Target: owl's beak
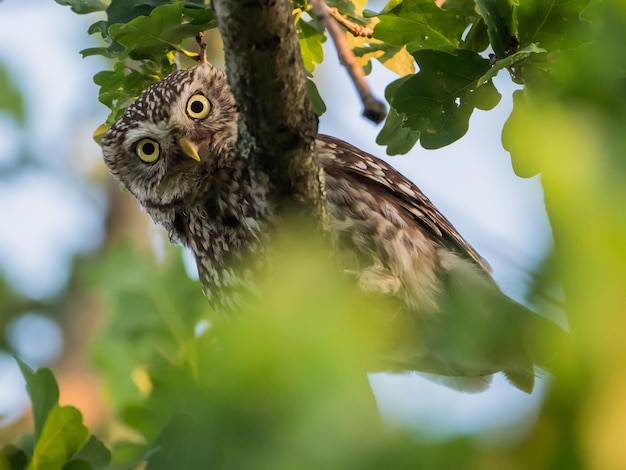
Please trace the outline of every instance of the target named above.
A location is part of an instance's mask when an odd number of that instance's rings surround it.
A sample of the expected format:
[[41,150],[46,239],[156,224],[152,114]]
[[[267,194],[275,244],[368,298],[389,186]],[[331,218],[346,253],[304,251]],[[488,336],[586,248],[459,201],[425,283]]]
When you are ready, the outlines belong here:
[[179,146],[185,155],[199,162],[201,161],[200,157],[198,153],[198,149],[197,146],[185,137],[181,137],[178,141]]

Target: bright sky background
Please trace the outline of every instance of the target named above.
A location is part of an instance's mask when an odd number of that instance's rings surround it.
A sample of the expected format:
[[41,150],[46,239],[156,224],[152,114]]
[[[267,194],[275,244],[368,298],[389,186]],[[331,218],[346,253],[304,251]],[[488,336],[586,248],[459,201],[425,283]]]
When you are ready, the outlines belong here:
[[[97,102],[97,89],[90,77],[107,66],[98,58],[81,59],[78,51],[94,44],[85,31],[95,16],[79,16],[50,0],[5,0],[0,3],[0,59],[21,86],[27,101],[27,123],[23,131],[0,112],[0,269],[21,292],[36,299],[54,295],[67,282],[70,255],[96,248],[102,236],[103,197],[87,185],[86,174],[100,163],[99,149],[90,136],[97,125],[103,122],[108,110]],[[468,134],[458,142],[436,152],[416,148],[408,156],[387,158],[396,168],[416,182],[492,266],[495,278],[505,292],[520,301],[526,292],[529,275],[552,243],[539,179],[523,180],[513,174],[508,153],[503,150],[500,139],[502,125],[510,111],[513,86],[504,71],[495,81],[504,98],[494,112],[475,111]],[[370,378],[383,414],[393,420],[431,426],[434,432],[498,430],[521,418],[532,416],[542,395],[541,387],[530,397],[498,378],[488,392],[476,395],[462,394],[430,383],[414,375],[392,376],[376,373]],[[330,44],[326,44],[326,62],[316,73],[320,90],[329,110],[320,120],[320,132],[334,135],[376,155],[383,157],[385,151],[374,143],[379,128],[360,117],[361,106]],[[0,420],[18,415],[27,403],[21,379],[12,358],[0,354]],[[20,331],[19,347],[23,354],[43,363],[42,357],[57,355],[62,340],[54,325],[32,322]],[[27,170],[7,179],[1,172],[13,163],[21,150],[44,164],[44,170]],[[384,97],[384,85],[396,77],[377,63],[369,81],[377,96]],[[47,350],[42,352],[38,339],[42,334],[50,338]],[[68,161],[78,153],[81,161]]]

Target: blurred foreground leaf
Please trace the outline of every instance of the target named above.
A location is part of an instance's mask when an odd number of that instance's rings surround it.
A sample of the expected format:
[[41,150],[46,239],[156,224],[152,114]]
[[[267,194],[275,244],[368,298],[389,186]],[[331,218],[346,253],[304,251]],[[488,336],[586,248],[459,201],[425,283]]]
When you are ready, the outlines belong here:
[[[609,0],[586,14],[591,26],[591,38],[585,28],[574,28],[567,39],[591,39],[587,43],[573,50],[563,51],[554,59],[551,76],[533,81],[533,86],[515,93],[513,111],[504,128],[502,137],[505,148],[510,151],[515,171],[523,177],[540,173],[546,200],[546,206],[554,232],[555,248],[553,266],[557,265],[564,287],[569,324],[576,344],[574,359],[560,367],[554,392],[539,419],[537,430],[527,446],[529,450],[539,441],[553,441],[554,465],[545,468],[620,468],[626,460],[626,449],[621,438],[626,420],[626,408],[621,397],[626,393],[626,382],[620,372],[626,365],[626,344],[622,336],[626,328],[626,298],[623,287],[626,283],[626,169],[624,128],[626,124],[626,62],[621,52],[626,32],[626,7],[623,2]],[[581,2],[556,2],[555,6],[564,8]],[[542,16],[546,6],[542,5],[536,12]]]
[[193,415],[185,413],[181,413],[173,415],[164,427],[155,442],[155,448],[148,458],[147,469],[152,470],[168,470],[174,468],[183,468],[187,470],[202,470],[219,469],[223,467],[223,458],[222,451],[219,446],[219,434],[206,419],[206,415]]
[[25,112],[23,98],[21,91],[9,73],[8,69],[1,65],[0,66],[0,90],[3,90],[0,94],[0,111],[8,111],[19,123],[23,123],[25,116]]
[[105,377],[110,399],[116,405],[140,399],[150,386],[142,377],[161,364],[175,361],[182,347],[195,336],[194,329],[200,320],[207,317],[210,310],[202,294],[199,283],[190,279],[183,265],[179,249],[173,248],[169,257],[160,265],[157,260],[127,243],[111,251],[98,265],[87,266],[82,276],[87,288],[94,290],[108,307],[108,318],[93,342],[91,356]]

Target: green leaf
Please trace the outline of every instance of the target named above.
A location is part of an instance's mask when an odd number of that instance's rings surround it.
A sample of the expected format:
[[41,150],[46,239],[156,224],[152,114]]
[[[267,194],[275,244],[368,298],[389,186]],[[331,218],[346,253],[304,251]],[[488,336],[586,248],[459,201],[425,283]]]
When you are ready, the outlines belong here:
[[403,0],[389,0],[387,3],[379,13],[376,13],[370,10],[366,10],[365,13],[367,17],[374,17],[389,13],[403,2]]
[[73,454],[84,445],[89,433],[87,429],[82,423],[82,415],[76,408],[69,406],[62,407],[55,405],[50,412],[40,436],[36,443],[32,459],[28,468],[30,470],[44,470],[60,468],[69,461]]
[[99,101],[109,107],[111,111],[105,124],[99,126],[94,133],[94,139],[98,142],[103,136],[109,126],[113,122],[121,115],[128,105],[148,87],[162,77],[173,71],[174,65],[169,63],[166,56],[162,62],[150,61],[144,61],[138,70],[131,69],[125,66],[123,62],[115,63],[113,71],[104,71],[97,73],[94,77],[94,82],[100,86]]
[[88,34],[100,33],[102,39],[110,46],[106,47],[99,47],[87,48],[80,51],[82,58],[95,55],[101,55],[108,58],[112,58],[117,56],[124,50],[124,46],[113,40],[108,33],[108,21],[101,20],[92,24],[88,29]]
[[9,71],[4,67],[0,66],[0,90],[3,90],[0,94],[0,111],[4,110],[10,113],[21,123],[23,123],[25,116],[25,110],[22,93],[15,82],[10,75]]
[[94,77],[94,83],[100,86],[99,100],[111,109],[115,109],[117,102],[121,100],[126,105],[144,91],[147,87],[156,82],[159,77],[151,76],[147,76],[135,70],[127,70],[123,67],[118,67],[113,71],[106,71],[98,72]]
[[[398,47],[385,45],[381,47],[382,54],[374,54],[374,56],[383,66],[401,76],[403,76],[415,73],[414,60],[405,47]],[[372,45],[374,49],[376,47]]]
[[171,50],[183,51],[180,47],[181,42],[185,39],[195,36],[198,32],[208,29],[214,25],[214,19],[211,10],[206,9],[184,8],[181,3],[161,5],[152,11],[149,16],[140,16],[124,24],[113,24],[109,26],[108,32],[112,39],[125,46],[127,50],[120,54],[120,58],[125,58],[132,52],[147,54]]
[[[83,446],[88,434],[88,430],[82,423],[82,417],[79,411],[72,407],[62,407],[58,406],[59,389],[51,370],[44,368],[34,371],[21,360],[16,359],[26,382],[26,387],[31,399],[35,425],[34,448],[28,469],[46,469],[61,468],[77,450]],[[106,451],[96,438],[92,438],[84,450],[84,456],[97,463],[104,461]],[[70,468],[86,468],[81,464],[77,464]],[[105,468],[106,464],[99,467],[88,465],[88,468]]]
[[15,358],[26,382],[26,388],[32,403],[34,421],[35,437],[35,441],[38,442],[40,438],[51,411],[58,404],[59,392],[58,386],[52,372],[46,368],[42,368],[34,371],[26,364],[18,358]]
[[298,33],[302,57],[306,69],[311,72],[314,70],[316,65],[322,62],[324,57],[322,44],[326,41],[326,36],[321,32],[312,24],[307,22],[300,18],[296,25]]
[[364,24],[369,24],[369,20],[366,19],[363,15],[363,10],[367,3],[367,0],[328,0],[327,3],[330,7],[334,7],[338,9],[341,13],[351,18],[352,19]]
[[127,23],[139,16],[148,16],[156,6],[172,3],[168,0],[112,0],[106,11],[109,24],[120,23]]
[[515,28],[513,24],[513,8],[511,4],[512,0],[476,0],[476,6],[486,25],[490,43],[497,58],[501,59],[507,56],[512,44],[512,39],[515,35]]
[[400,76],[403,76],[415,73],[414,60],[412,56],[407,52],[406,47],[400,46],[394,46],[373,38],[355,37],[348,35],[348,44],[353,51],[360,65],[364,67],[368,67],[372,58],[376,59],[387,68]]
[[307,77],[307,92],[312,105],[316,114],[319,116],[323,115],[326,111],[326,106],[324,101],[319,92],[315,83],[311,79]]
[[[376,140],[379,145],[387,145],[386,153],[390,155],[406,154],[415,144],[419,138],[420,132],[411,130],[410,128],[403,126],[405,116],[399,114],[392,106],[388,112],[386,120]],[[406,76],[397,80],[388,85],[385,91],[385,97],[389,103],[393,95],[398,88],[405,82],[411,78],[411,76]]]
[[587,23],[581,19],[581,15],[589,3],[589,0],[525,0],[520,2],[516,9],[516,15],[519,31],[519,37],[520,43],[523,47],[533,42],[548,50],[556,50],[563,47],[577,46],[581,39],[581,33],[586,29]]
[[106,124],[100,124],[94,131],[92,136],[95,142],[99,145],[101,144],[103,138],[107,131],[110,126]]
[[374,27],[374,37],[392,45],[400,46],[407,45],[410,51],[424,48],[451,52],[458,48],[462,34],[468,25],[466,19],[455,10],[443,10],[436,6],[432,0],[412,0],[403,2],[388,11],[384,10],[378,17],[381,21]]
[[403,125],[414,131],[419,131],[421,145],[425,148],[438,148],[449,144],[457,140],[467,132],[469,120],[474,108],[487,110],[496,106],[500,99],[500,95],[490,81],[480,87],[476,87],[477,80],[489,70],[489,61],[472,51],[460,50],[454,55],[438,51],[422,50],[413,54],[419,66],[420,72],[405,81],[392,93],[390,103],[398,113],[406,115]]
[[463,15],[469,18],[476,16],[476,3],[480,0],[446,0],[441,7],[444,9],[456,9],[460,11]]
[[500,70],[513,67],[520,62],[528,58],[534,54],[546,53],[545,49],[539,47],[535,44],[530,44],[530,45],[519,51],[503,59],[499,60],[483,75],[479,78],[476,84],[477,87],[487,82],[497,75]]
[[412,130],[403,126],[404,119],[394,108],[390,108],[384,125],[376,139],[377,144],[387,146],[386,154],[391,155],[400,155],[405,154],[412,149],[419,138],[421,132]]
[[481,18],[474,21],[463,40],[462,48],[472,50],[476,52],[484,52],[490,45],[490,41],[488,33],[488,28],[484,21]]
[[86,462],[94,470],[103,470],[109,467],[111,459],[111,453],[97,437],[91,435],[85,445],[74,455],[73,460],[76,459]]
[[106,10],[112,0],[54,0],[59,4],[65,6],[70,6],[72,10],[76,13],[81,14],[85,14],[100,11]]

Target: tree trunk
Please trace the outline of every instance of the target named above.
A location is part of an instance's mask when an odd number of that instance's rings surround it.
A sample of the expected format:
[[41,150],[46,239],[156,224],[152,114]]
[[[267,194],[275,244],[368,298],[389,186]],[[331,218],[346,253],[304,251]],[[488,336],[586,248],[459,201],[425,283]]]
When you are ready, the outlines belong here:
[[213,6],[223,40],[229,85],[235,97],[239,113],[238,151],[241,156],[250,159],[250,164],[268,176],[271,187],[271,196],[279,210],[295,205],[299,208],[314,214],[323,227],[327,227],[327,218],[323,201],[323,178],[315,151],[315,138],[317,134],[317,120],[307,94],[306,78],[292,12],[292,3],[287,0],[214,0]]

